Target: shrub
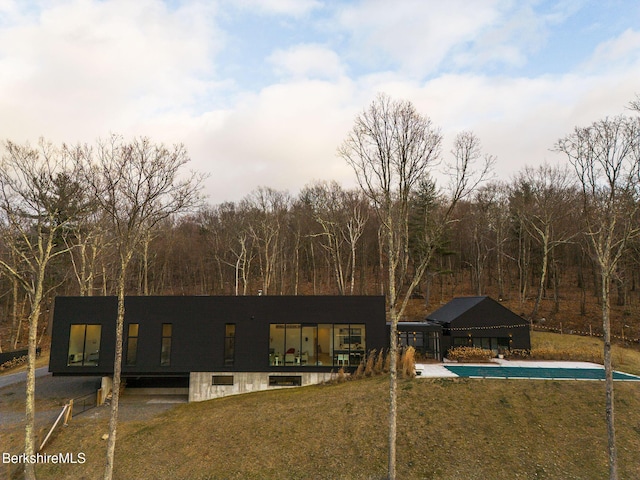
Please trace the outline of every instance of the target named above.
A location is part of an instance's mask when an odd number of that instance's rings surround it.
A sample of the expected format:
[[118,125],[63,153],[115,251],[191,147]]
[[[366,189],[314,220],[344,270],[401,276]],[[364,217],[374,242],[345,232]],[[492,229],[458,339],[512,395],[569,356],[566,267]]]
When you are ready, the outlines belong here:
[[390,371],[390,361],[391,355],[389,354],[387,354],[384,359],[384,363],[383,370],[384,373],[389,373]]
[[359,379],[363,377],[364,376],[365,364],[365,360],[364,357],[351,377],[353,379]]
[[411,346],[403,349],[400,359],[400,364],[399,372],[401,377],[411,378],[415,377],[415,348]]
[[492,351],[476,347],[471,347],[464,346],[460,347],[456,347],[449,350],[446,357],[453,361],[464,362],[487,362],[494,356]]
[[384,369],[385,362],[385,358],[384,349],[381,349],[377,356],[374,367],[374,374],[379,375],[383,373]]
[[510,359],[531,359],[531,350],[521,349],[515,349],[511,350],[507,350],[503,352],[505,358]]
[[376,355],[376,350],[374,349],[369,352],[368,353],[366,357],[366,363],[364,371],[364,376],[369,377],[373,375],[374,371]]

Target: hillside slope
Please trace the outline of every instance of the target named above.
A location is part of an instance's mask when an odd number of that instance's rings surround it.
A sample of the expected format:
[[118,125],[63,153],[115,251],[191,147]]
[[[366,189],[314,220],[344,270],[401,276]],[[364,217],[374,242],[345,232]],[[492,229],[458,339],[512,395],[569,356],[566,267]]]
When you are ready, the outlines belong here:
[[[382,479],[386,471],[386,426],[388,383],[386,376],[345,383],[251,394],[180,406],[145,423],[120,423],[116,461],[116,478],[195,479]],[[592,479],[607,477],[606,434],[604,412],[604,387],[601,382],[414,379],[401,381],[399,392],[398,476],[403,479],[522,478]],[[99,438],[107,431],[107,422],[84,419],[80,415],[47,448],[48,452],[84,452],[88,460],[84,465],[44,465],[38,467],[38,479],[100,478],[106,443]],[[620,478],[640,478],[640,465],[636,460],[640,448],[640,385],[636,383],[616,383]]]

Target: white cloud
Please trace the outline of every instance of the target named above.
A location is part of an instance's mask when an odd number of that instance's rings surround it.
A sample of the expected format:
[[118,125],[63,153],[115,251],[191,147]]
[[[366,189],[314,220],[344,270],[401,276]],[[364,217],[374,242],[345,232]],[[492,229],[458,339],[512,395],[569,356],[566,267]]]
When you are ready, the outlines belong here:
[[335,83],[316,81],[295,81],[269,86],[258,93],[244,97],[235,107],[201,129],[190,149],[196,167],[213,172],[209,184],[212,197],[216,201],[240,199],[256,187],[263,185],[278,189],[288,189],[293,193],[314,179],[337,179],[347,185],[353,183],[348,166],[336,156],[336,149],[346,134],[360,105],[356,108],[352,103],[352,98],[358,97],[351,82],[345,80]]
[[626,69],[631,66],[640,64],[640,32],[631,29],[627,29],[617,37],[606,41],[598,45],[590,59],[582,66],[583,70],[594,72],[606,72],[615,69]]
[[[476,67],[497,62],[516,64],[545,42],[546,30],[564,18],[568,10],[540,15],[521,2],[479,1],[426,2],[409,0],[392,4],[375,0],[339,8],[338,16],[303,23],[305,27],[324,29],[331,20],[339,20],[333,36],[300,35],[288,24],[285,33],[293,37],[265,45],[271,56],[251,59],[265,63],[279,74],[279,82],[270,85],[258,78],[250,91],[243,91],[235,78],[220,78],[215,68],[222,48],[234,49],[218,26],[219,15],[245,13],[223,3],[185,2],[174,8],[159,0],[64,0],[24,10],[21,3],[0,0],[0,124],[3,138],[35,141],[40,134],[54,141],[91,141],[112,131],[127,136],[148,135],[162,143],[185,142],[196,169],[212,173],[207,185],[212,202],[241,199],[259,184],[294,192],[315,179],[335,179],[346,187],[355,187],[354,174],[335,151],[352,127],[355,116],[381,91],[410,101],[444,130],[446,155],[454,135],[465,128],[477,132],[487,152],[498,156],[497,171],[504,179],[526,164],[535,165],[558,156],[549,150],[557,139],[573,129],[608,115],[619,114],[638,91],[640,38],[633,28],[598,46],[591,59],[574,72],[528,78],[465,73],[437,74],[442,62]],[[263,13],[292,17],[307,15],[320,5],[316,2],[262,2],[246,0],[242,6]],[[354,76],[359,61],[368,54],[368,73]],[[229,23],[244,28],[242,14]],[[262,39],[250,37],[249,45]],[[224,109],[216,101],[223,96]]]
[[339,23],[345,31],[352,35],[354,49],[353,56],[360,60],[368,61],[373,65],[385,60],[395,66],[399,66],[405,73],[421,76],[436,71],[454,46],[470,42],[499,18],[498,1],[477,1],[470,4],[465,0],[452,0],[445,2],[426,2],[419,0],[409,0],[390,4],[386,0],[366,1],[343,9],[337,15]]
[[10,24],[0,30],[0,104],[4,110],[18,112],[12,119],[5,115],[0,119],[3,135],[13,136],[25,130],[48,136],[68,135],[71,124],[76,128],[73,137],[97,136],[109,130],[123,130],[135,123],[163,112],[181,110],[189,107],[207,91],[208,85],[204,77],[212,75],[212,59],[223,40],[208,20],[214,14],[209,8],[191,3],[171,11],[163,2],[155,0],[98,2],[77,0],[57,3],[41,11],[25,11]]
[[321,2],[316,0],[234,0],[235,6],[254,11],[258,11],[263,13],[270,14],[285,15],[295,17],[300,17],[308,14],[312,11],[322,6]]
[[277,50],[266,59],[273,65],[276,72],[283,75],[298,78],[305,78],[326,79],[339,78],[343,73],[343,66],[337,54],[333,51],[320,45],[314,44],[308,44],[294,46],[286,50]]
[[537,165],[545,160],[564,161],[560,156],[550,150],[558,139],[567,134],[577,125],[587,124],[604,116],[619,113],[633,96],[637,74],[631,71],[627,76],[600,77],[571,74],[530,78],[495,78],[486,76],[456,75],[441,76],[422,85],[390,74],[374,76],[356,81],[343,78],[339,81],[292,80],[264,88],[259,93],[246,96],[228,111],[211,113],[187,142],[197,167],[213,173],[208,183],[213,201],[238,200],[261,184],[294,192],[315,179],[335,179],[347,188],[356,187],[353,172],[336,154],[336,149],[352,127],[354,118],[372,101],[378,91],[385,91],[394,97],[411,100],[420,112],[430,116],[436,126],[441,126],[445,139],[442,155],[447,159],[454,135],[463,130],[473,130],[481,139],[485,152],[497,156],[496,174],[506,180],[525,165]]

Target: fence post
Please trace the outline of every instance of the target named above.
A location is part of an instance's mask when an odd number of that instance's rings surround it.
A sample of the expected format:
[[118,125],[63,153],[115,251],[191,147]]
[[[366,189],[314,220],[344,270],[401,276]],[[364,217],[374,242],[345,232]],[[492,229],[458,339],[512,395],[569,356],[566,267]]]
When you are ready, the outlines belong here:
[[69,419],[72,419],[73,415],[72,411],[73,409],[73,400],[72,398],[69,402],[69,406],[65,415],[64,424],[64,426],[67,426],[68,424]]

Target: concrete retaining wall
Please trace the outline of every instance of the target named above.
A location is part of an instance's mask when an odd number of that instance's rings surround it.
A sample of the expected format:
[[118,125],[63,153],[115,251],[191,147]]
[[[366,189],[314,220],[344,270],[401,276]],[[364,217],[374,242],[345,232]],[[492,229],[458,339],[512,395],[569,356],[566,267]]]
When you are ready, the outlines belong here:
[[[327,372],[279,372],[275,373],[263,372],[190,372],[189,395],[189,402],[203,401],[232,395],[281,388],[296,388],[288,386],[269,386],[269,377],[277,376],[288,377],[301,377],[301,386],[317,384],[330,380],[335,377],[335,373]],[[233,376],[233,385],[213,385],[213,376]]]

